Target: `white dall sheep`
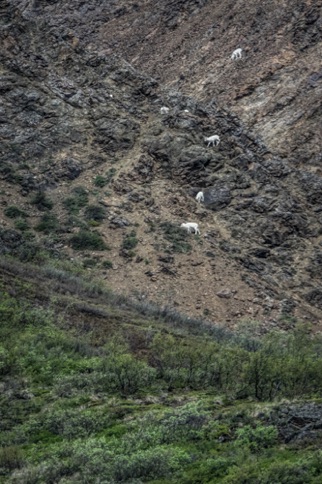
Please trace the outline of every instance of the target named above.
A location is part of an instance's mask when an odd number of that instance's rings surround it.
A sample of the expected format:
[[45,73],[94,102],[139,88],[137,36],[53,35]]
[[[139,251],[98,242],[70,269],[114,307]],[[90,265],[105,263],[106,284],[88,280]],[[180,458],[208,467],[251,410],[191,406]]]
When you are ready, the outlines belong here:
[[187,223],[182,223],[180,227],[186,229],[188,233],[192,233],[200,235],[200,232],[199,227],[197,223],[193,223],[189,222]]
[[234,60],[241,59],[242,55],[242,49],[240,48],[236,48],[238,49],[234,50],[231,56],[231,59]]
[[204,195],[202,191],[199,191],[196,196],[196,201],[197,199],[198,203],[204,202]]
[[207,147],[209,147],[211,144],[212,146],[217,145],[215,146],[219,145],[220,141],[220,137],[218,135],[214,135],[209,137],[204,138],[204,141],[208,143]]
[[162,106],[160,110],[160,113],[163,114],[168,114],[169,112],[169,108],[164,106]]

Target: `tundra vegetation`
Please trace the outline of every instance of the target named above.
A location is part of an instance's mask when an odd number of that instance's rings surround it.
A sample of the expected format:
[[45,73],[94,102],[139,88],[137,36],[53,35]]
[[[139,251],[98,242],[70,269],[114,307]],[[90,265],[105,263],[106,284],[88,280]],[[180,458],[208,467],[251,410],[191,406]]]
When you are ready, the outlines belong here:
[[[308,409],[315,415],[321,413],[320,397],[322,389],[322,338],[311,334],[310,328],[299,323],[294,331],[284,333],[272,332],[261,338],[250,337],[249,326],[234,335],[222,328],[146,302],[140,303],[107,290],[76,263],[50,260],[42,266],[22,263],[4,256],[0,260],[0,414],[0,483],[105,482],[200,483],[319,483],[322,475],[321,424],[310,427],[308,417],[291,422],[292,411]],[[286,418],[276,417],[284,412]]]

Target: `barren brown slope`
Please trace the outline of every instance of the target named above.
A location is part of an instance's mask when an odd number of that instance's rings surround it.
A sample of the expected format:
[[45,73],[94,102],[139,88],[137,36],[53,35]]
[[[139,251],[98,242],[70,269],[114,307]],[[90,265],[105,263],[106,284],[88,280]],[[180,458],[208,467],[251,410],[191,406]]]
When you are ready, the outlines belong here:
[[[264,327],[293,325],[293,316],[312,320],[319,325],[322,318],[321,259],[321,181],[317,173],[309,173],[265,141],[265,133],[252,130],[226,107],[224,96],[215,103],[186,96],[141,73],[125,61],[106,50],[108,38],[100,37],[102,24],[107,21],[115,43],[113,50],[125,54],[126,36],[118,40],[118,29],[124,28],[132,7],[123,10],[113,2],[103,6],[98,1],[85,6],[78,2],[23,6],[15,2],[8,2],[6,12],[14,5],[3,23],[1,57],[1,184],[2,208],[1,250],[21,257],[20,249],[33,238],[59,257],[66,257],[79,260],[105,279],[108,285],[142,299],[153,299],[163,304],[233,326],[240,320],[258,318]],[[35,229],[44,215],[30,202],[39,189],[54,201],[53,211],[60,226],[47,234]],[[84,229],[101,234],[111,250],[96,251],[91,249],[74,251],[70,238]],[[155,15],[161,22],[159,6],[151,10],[152,3],[143,3],[132,9],[136,19],[129,17],[128,35],[139,35],[134,23],[141,23],[144,6],[147,19]],[[87,206],[82,206],[76,214],[68,211],[66,202],[80,186],[87,193]],[[15,205],[29,214],[27,231],[6,215],[6,208]],[[187,220],[200,222],[202,237],[188,237],[178,231],[179,224]],[[105,207],[105,217],[101,223],[88,217],[86,210],[88,205]],[[222,140],[218,148],[206,148],[202,137],[219,133]],[[239,63],[229,65],[232,73],[246,76],[247,57]],[[191,12],[182,19],[193,28],[194,17],[212,6],[205,3],[193,16]],[[124,241],[134,230],[137,243],[132,251],[124,247]],[[201,187],[205,193],[205,205],[199,207],[193,197]],[[184,88],[195,92],[206,71],[201,61],[199,81]],[[94,182],[98,175],[111,180],[104,188],[98,187]],[[165,104],[171,108],[170,116],[160,116],[160,107]],[[180,249],[191,246],[187,253],[176,252],[177,235]],[[174,70],[180,67],[179,56],[172,65]],[[166,12],[177,10],[175,1]],[[183,13],[193,3],[184,2]],[[314,93],[321,88],[317,77]],[[267,84],[264,79],[259,86],[264,89]],[[132,49],[128,37],[128,52]]]

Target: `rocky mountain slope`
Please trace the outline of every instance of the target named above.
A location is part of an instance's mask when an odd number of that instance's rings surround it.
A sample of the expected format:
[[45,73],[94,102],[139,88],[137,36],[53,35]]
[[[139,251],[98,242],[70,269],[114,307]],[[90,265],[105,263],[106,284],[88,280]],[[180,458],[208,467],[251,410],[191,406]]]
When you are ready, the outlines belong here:
[[[322,182],[320,176],[321,148],[321,2],[263,2],[164,2],[157,6],[151,2],[86,2],[3,2],[0,8],[1,32],[0,60],[1,217],[0,250],[24,259],[42,259],[41,247],[56,256],[77,260],[106,280],[107,285],[141,299],[147,299],[233,327],[241,320],[258,319],[262,328],[292,326],[293,316],[315,322],[318,331],[322,322],[321,249]],[[178,228],[186,220],[200,223],[201,237],[188,236]],[[218,147],[207,147],[203,137],[218,133],[222,141]],[[231,62],[230,52],[238,46],[244,49],[242,61]],[[199,206],[193,197],[203,188],[206,202]],[[160,115],[162,105],[170,107],[170,115]]]

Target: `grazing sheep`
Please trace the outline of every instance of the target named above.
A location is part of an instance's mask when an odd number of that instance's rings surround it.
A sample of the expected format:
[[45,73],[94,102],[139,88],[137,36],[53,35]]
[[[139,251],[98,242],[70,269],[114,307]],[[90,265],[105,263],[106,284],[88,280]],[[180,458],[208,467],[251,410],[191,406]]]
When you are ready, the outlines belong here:
[[212,146],[217,145],[215,146],[219,145],[220,141],[220,137],[218,135],[214,135],[209,137],[204,138],[204,141],[209,143],[208,144],[207,146],[208,148],[211,144]]
[[188,233],[192,233],[200,235],[200,232],[199,227],[197,223],[193,223],[189,222],[187,223],[182,223],[180,227],[186,229]]
[[160,113],[163,114],[168,114],[169,112],[169,108],[164,106],[162,106],[160,110]]
[[242,55],[242,49],[240,48],[236,48],[238,49],[234,50],[231,56],[231,59],[234,60],[241,59]]
[[196,201],[197,199],[198,203],[204,202],[204,195],[202,191],[199,191],[196,196]]

